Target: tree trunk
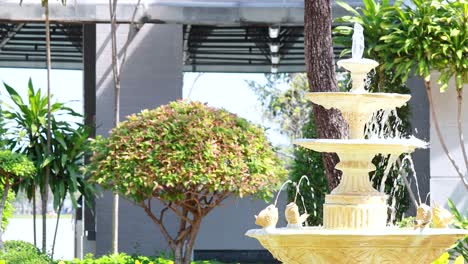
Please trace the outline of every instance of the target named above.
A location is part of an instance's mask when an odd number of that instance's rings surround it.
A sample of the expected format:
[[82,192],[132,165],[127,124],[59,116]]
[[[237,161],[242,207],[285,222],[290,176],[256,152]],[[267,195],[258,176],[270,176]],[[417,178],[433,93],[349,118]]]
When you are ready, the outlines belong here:
[[37,236],[36,219],[36,188],[34,184],[33,186],[32,192],[33,214],[33,230],[34,246],[37,247]]
[[58,209],[56,221],[54,236],[52,246],[51,255],[52,261],[54,257],[54,256],[56,241],[57,234],[59,222],[61,214],[61,212],[63,205],[64,199],[60,204],[59,208]]
[[[305,0],[304,24],[305,54],[306,70],[310,88],[312,92],[337,92],[338,88],[335,75],[334,56],[332,42],[332,27],[331,4],[331,0]],[[314,105],[314,115],[317,127],[317,131],[320,138],[331,139],[345,138],[347,135],[347,125],[338,110],[333,109],[327,110],[321,106]],[[329,190],[334,189],[338,184],[342,173],[334,168],[339,161],[338,155],[331,153],[323,153],[322,155],[327,177]]]
[[177,244],[176,245],[174,252],[174,264],[182,264],[183,262],[183,249],[184,241],[182,241]]
[[183,264],[189,264],[191,263],[193,247],[196,239],[197,234],[199,230],[201,223],[201,218],[199,219],[194,219],[194,221],[191,225],[191,231],[188,237],[187,242],[184,248],[184,255]]
[[[3,212],[8,195],[9,187],[10,187],[9,182],[9,177],[6,177],[5,181],[5,185],[4,185],[2,197],[0,203],[0,223],[3,219]],[[2,252],[4,251],[3,234],[3,230],[0,226],[0,252]]]
[[[50,32],[49,9],[47,0],[44,5],[45,11],[46,50],[47,79],[47,89],[48,103],[47,107],[48,111],[47,116],[47,149],[46,158],[50,157],[51,151],[51,87],[50,82],[51,66],[51,60],[50,37]],[[45,175],[44,184],[41,195],[42,201],[42,251],[45,255],[47,246],[46,244],[47,232],[46,222],[48,194],[48,189],[50,173],[50,166],[48,163],[45,168]]]
[[[120,81],[118,59],[117,47],[116,32],[116,16],[117,0],[109,0],[110,21],[111,25],[111,40],[112,68],[114,84],[114,127],[118,126],[120,115]],[[116,192],[114,192],[113,197],[113,204],[112,227],[112,250],[114,254],[118,254],[118,237],[119,223],[118,219],[119,213],[119,194]]]
[[464,175],[449,151],[442,134],[436,112],[435,111],[434,106],[431,89],[430,82],[430,80],[424,80],[426,91],[428,98],[431,113],[432,123],[430,124],[434,125],[435,130],[442,148],[444,151],[447,157],[456,171],[461,180],[464,186],[468,191],[468,183],[464,176]]

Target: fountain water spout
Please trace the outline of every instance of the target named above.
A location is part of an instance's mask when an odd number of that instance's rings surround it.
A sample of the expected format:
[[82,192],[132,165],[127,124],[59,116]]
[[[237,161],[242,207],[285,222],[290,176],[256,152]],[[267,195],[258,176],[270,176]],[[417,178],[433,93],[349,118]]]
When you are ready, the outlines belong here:
[[338,61],[337,65],[346,69],[351,72],[352,85],[351,92],[359,92],[361,93],[366,92],[365,87],[365,79],[370,71],[378,65],[376,61],[368,59],[363,58],[365,44],[363,31],[363,27],[359,24],[355,22],[354,27],[352,47],[352,58]]
[[363,54],[364,50],[364,39],[363,28],[360,24],[356,23],[354,25],[354,30],[352,38],[352,58],[356,60],[358,59],[362,59]]

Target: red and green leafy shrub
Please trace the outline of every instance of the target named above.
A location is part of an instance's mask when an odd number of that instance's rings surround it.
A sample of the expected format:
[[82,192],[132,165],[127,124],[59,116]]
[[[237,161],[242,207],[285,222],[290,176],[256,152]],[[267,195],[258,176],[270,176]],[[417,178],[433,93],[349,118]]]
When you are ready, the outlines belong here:
[[[94,154],[90,167],[93,180],[105,188],[118,192],[142,207],[152,220],[161,230],[174,254],[176,263],[189,263],[194,242],[202,220],[208,213],[230,195],[244,196],[251,195],[261,198],[271,197],[272,191],[286,174],[282,164],[269,143],[262,128],[251,124],[246,120],[224,110],[212,108],[197,102],[177,101],[153,110],[147,110],[132,116],[112,130],[108,138],[97,138],[93,145]],[[180,219],[180,227],[176,234],[170,234],[164,224],[164,213],[169,210],[176,214]],[[162,205],[159,212],[154,212],[151,204],[151,200],[159,200]]]

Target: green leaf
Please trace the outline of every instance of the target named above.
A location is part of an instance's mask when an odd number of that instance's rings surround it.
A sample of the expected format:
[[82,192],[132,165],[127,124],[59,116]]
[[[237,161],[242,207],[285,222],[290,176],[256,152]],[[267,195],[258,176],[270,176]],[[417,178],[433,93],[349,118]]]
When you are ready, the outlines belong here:
[[359,12],[355,10],[355,9],[345,2],[341,1],[337,0],[339,1],[336,1],[337,4],[347,11],[351,13],[356,16],[360,16]]

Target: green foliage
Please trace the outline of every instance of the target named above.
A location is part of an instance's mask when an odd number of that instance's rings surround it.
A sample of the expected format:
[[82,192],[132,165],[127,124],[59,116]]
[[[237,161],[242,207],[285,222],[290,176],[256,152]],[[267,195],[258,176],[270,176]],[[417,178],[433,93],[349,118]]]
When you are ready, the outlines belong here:
[[388,30],[379,39],[385,43],[379,43],[374,49],[384,57],[386,69],[395,69],[395,78],[402,78],[404,82],[412,72],[423,77],[426,81],[430,80],[430,70],[439,70],[442,74],[438,81],[442,84],[441,91],[445,90],[451,77],[455,75],[457,88],[462,89],[464,83],[468,82],[468,34],[466,29],[468,21],[468,4],[466,0],[454,1],[432,0],[414,0],[404,6],[397,5],[389,9],[384,16],[384,24],[389,25]]
[[[265,74],[266,83],[259,83],[252,81],[247,81],[249,88],[253,90],[258,97],[258,100],[264,110],[263,114],[269,121],[280,124],[280,133],[284,134],[292,138],[301,137],[303,127],[308,121],[312,108],[311,103],[306,100],[303,95],[308,91],[308,82],[305,74],[299,74],[292,76],[289,74]],[[288,86],[287,90],[280,86]]]
[[[3,213],[1,221],[1,228],[4,233],[9,223],[9,221],[13,215],[13,214],[15,210],[14,206],[12,205],[15,201],[15,193],[10,189],[8,193],[7,199],[4,206]],[[3,187],[1,191],[0,189],[0,198],[3,194]]]
[[[448,203],[451,214],[452,213],[454,217],[453,227],[460,229],[468,229],[468,218],[466,212],[462,215],[458,210],[452,201],[449,198]],[[468,238],[466,235],[465,238],[458,241],[449,249],[449,252],[452,257],[460,255],[461,256],[466,260],[468,260]]]
[[[124,253],[119,253],[121,254],[107,255],[103,256],[99,258],[94,258],[93,254],[87,254],[83,260],[75,259],[71,261],[57,261],[56,264],[172,264],[175,262],[171,259],[169,259],[162,256],[156,257],[139,256],[133,255],[131,256]],[[221,264],[220,262],[212,261],[192,261],[191,264]]]
[[33,245],[27,242],[21,241],[5,241],[5,251],[2,253],[0,253],[0,260],[4,260],[8,264],[12,263],[31,264],[48,264],[52,261],[47,255],[43,254]]
[[42,94],[40,89],[35,90],[31,79],[28,83],[28,94],[26,103],[14,89],[6,84],[4,85],[14,105],[4,112],[4,117],[12,124],[11,133],[17,137],[9,139],[13,148],[26,155],[33,161],[37,171],[33,179],[22,182],[21,187],[25,189],[29,199],[32,198],[33,190],[38,186],[43,190],[45,178],[45,168],[48,164],[52,170],[49,180],[49,186],[54,194],[54,208],[57,209],[68,192],[75,205],[74,194],[77,190],[86,196],[91,197],[90,188],[79,171],[83,164],[83,156],[86,149],[88,133],[85,127],[81,124],[72,124],[55,119],[59,115],[81,117],[80,115],[62,103],[56,102],[51,104],[51,153],[47,157],[47,136],[48,96]]
[[399,0],[391,4],[385,0],[381,1],[375,0],[364,0],[363,2],[364,6],[358,10],[351,7],[348,3],[341,1],[337,1],[337,3],[351,14],[335,19],[335,22],[341,25],[334,28],[334,32],[335,36],[333,38],[334,43],[347,48],[342,51],[341,56],[351,53],[350,47],[352,46],[352,41],[353,27],[346,24],[359,23],[364,29],[365,49],[364,57],[372,58],[378,61],[382,61],[382,53],[375,49],[380,44],[385,43],[380,38],[386,33],[391,25],[388,24],[386,17],[388,10],[396,6],[400,6]]
[[271,197],[272,188],[278,184],[285,172],[264,134],[264,130],[224,110],[218,110],[197,102],[177,101],[153,110],[145,110],[138,114],[129,116],[127,121],[121,123],[113,130],[108,138],[97,138],[93,145],[94,155],[91,162],[91,169],[94,180],[105,188],[119,192],[137,203],[152,197],[156,197],[164,201],[180,201],[193,194],[206,193],[232,193],[240,196],[255,195],[264,198]]
[[31,177],[35,172],[35,168],[33,163],[24,155],[12,152],[8,150],[0,150],[0,175],[2,182],[7,178],[5,177],[26,178]]

